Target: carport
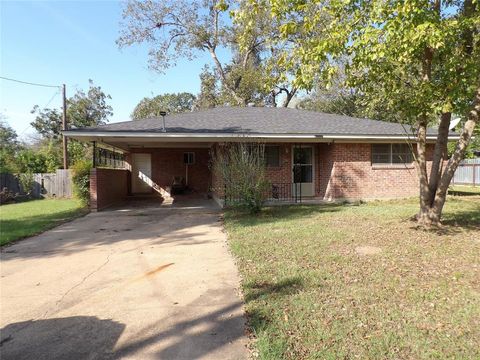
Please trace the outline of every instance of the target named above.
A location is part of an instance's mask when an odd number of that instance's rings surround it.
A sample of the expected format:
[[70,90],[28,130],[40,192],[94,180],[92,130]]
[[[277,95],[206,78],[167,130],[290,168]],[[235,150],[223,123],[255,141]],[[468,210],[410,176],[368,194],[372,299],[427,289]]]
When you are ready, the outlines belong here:
[[109,143],[93,141],[94,153],[94,167],[91,172],[90,181],[90,203],[92,211],[97,211],[128,200],[144,198],[150,198],[150,203],[154,202],[170,204],[195,199],[205,199],[209,196],[212,180],[209,165],[210,147],[206,144],[170,144],[161,142],[149,143],[147,147],[139,147],[129,146],[127,151],[112,139],[101,139]]

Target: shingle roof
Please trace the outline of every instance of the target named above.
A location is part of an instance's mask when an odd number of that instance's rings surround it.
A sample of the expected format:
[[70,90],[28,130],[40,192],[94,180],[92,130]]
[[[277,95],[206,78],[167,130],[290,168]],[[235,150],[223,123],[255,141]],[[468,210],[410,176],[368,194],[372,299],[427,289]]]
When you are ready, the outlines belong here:
[[[295,109],[285,108],[257,107],[220,107],[212,109],[178,114],[167,115],[165,119],[167,133],[196,134],[274,134],[336,135],[398,135],[403,136],[412,129],[407,125],[367,119]],[[73,129],[68,132],[100,132],[104,133],[115,132],[132,132],[137,134],[162,132],[162,117],[157,117],[109,124],[90,128]],[[436,130],[430,129],[429,134],[436,134]]]

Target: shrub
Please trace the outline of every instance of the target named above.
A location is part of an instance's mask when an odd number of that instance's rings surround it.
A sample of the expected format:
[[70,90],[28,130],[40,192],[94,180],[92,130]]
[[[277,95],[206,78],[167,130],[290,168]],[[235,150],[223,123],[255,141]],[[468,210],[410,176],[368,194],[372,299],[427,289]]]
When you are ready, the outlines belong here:
[[32,172],[26,172],[17,175],[19,183],[20,183],[21,189],[25,195],[30,195],[33,189],[34,183],[34,177]]
[[85,203],[88,203],[90,195],[90,171],[92,167],[90,161],[85,160],[81,160],[76,162],[72,167],[73,174],[72,175],[73,189],[74,195]]
[[10,203],[15,202],[15,195],[12,191],[5,187],[0,191],[0,205],[6,204]]
[[212,155],[212,159],[213,171],[222,179],[225,186],[224,190],[226,198],[232,202],[226,205],[232,205],[245,208],[252,213],[258,213],[261,209],[266,199],[266,195],[269,184],[266,178],[265,161],[264,152],[265,148],[263,144],[249,143],[232,143],[227,145]]

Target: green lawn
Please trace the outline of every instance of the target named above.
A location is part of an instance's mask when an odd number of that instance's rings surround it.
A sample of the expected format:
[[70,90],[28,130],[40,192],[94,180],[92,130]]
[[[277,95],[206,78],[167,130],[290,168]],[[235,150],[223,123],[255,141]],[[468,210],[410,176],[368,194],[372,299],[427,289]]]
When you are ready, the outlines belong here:
[[450,186],[449,190],[449,194],[456,196],[456,195],[460,196],[479,195],[480,195],[480,186],[472,186],[456,185],[454,186]]
[[87,211],[80,201],[75,199],[65,199],[57,200],[49,199],[47,200],[35,200],[16,204],[12,204],[0,206],[0,245],[4,245],[12,241],[39,233],[82,214]]
[[480,196],[450,197],[445,208],[444,227],[436,232],[417,229],[409,219],[417,210],[416,201],[374,202],[357,206],[347,205],[272,207],[255,216],[229,211],[225,214],[225,223],[232,251],[236,255],[242,278],[242,287],[253,340],[252,345],[254,353],[261,359],[480,359]]

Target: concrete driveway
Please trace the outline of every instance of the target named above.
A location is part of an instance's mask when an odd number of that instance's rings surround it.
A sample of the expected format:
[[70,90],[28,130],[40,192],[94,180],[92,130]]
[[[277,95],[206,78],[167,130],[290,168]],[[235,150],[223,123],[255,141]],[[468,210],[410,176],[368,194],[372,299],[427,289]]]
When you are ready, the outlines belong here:
[[242,303],[238,294],[239,278],[233,261],[228,251],[218,212],[213,204],[205,201],[196,201],[176,206],[131,206],[89,215],[3,249],[1,259],[1,359],[97,359],[112,358],[151,359],[242,359],[247,356]]

